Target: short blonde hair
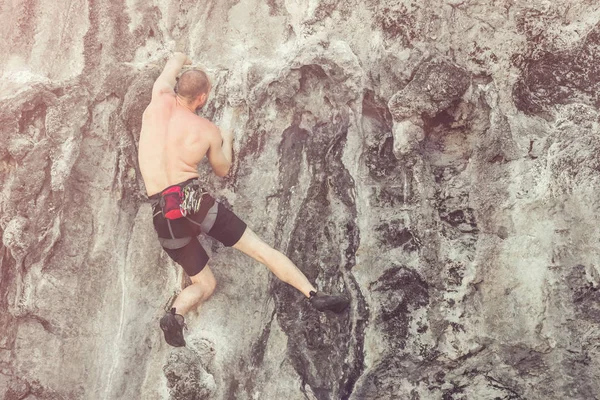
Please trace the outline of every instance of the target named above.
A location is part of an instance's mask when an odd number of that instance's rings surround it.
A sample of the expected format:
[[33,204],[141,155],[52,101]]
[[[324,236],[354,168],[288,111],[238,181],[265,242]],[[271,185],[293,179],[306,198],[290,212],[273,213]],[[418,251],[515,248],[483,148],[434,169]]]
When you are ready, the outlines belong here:
[[186,98],[188,100],[194,100],[200,95],[209,92],[211,85],[208,76],[204,71],[197,69],[193,69],[185,72],[178,79],[175,89],[176,93],[182,97]]

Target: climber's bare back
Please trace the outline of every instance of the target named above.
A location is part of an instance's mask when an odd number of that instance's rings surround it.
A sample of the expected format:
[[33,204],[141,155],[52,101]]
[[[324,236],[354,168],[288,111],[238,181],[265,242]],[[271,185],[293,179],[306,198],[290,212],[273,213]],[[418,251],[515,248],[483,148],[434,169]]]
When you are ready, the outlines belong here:
[[207,153],[210,147],[216,143],[220,144],[221,136],[216,126],[209,121],[196,115],[179,103],[175,95],[167,92],[154,94],[152,100],[143,114],[139,146],[139,163],[148,196],[159,192],[167,187],[198,176],[197,165]]

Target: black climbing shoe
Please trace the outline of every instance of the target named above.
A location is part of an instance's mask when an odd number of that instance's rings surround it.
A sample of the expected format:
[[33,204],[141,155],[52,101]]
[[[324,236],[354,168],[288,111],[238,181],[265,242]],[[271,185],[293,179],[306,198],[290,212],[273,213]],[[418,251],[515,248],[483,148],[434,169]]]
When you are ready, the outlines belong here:
[[184,318],[183,316],[175,313],[176,309],[175,308],[171,308],[170,312],[168,312],[161,318],[160,322],[160,326],[163,331],[165,339],[168,344],[175,347],[181,347],[187,345],[183,336],[183,328],[185,327]]
[[345,310],[348,306],[350,302],[346,297],[329,295],[319,292],[310,291],[310,295],[309,300],[313,307],[319,311],[331,311],[335,313],[340,313]]

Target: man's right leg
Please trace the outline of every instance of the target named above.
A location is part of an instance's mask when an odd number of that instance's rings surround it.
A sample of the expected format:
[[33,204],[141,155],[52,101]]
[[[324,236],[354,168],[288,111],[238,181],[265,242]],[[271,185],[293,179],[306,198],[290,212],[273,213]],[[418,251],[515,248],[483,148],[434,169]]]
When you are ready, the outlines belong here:
[[172,306],[176,311],[177,314],[184,315],[193,308],[197,307],[211,296],[216,286],[216,280],[209,266],[207,265],[197,274],[190,277],[192,284],[186,287],[177,297]]

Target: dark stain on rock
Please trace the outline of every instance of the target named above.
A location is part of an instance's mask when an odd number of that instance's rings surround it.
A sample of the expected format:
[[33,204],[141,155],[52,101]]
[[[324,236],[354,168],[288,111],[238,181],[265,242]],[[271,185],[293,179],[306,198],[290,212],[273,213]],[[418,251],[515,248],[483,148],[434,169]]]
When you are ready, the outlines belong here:
[[377,97],[377,95],[371,90],[366,90],[363,98],[362,107],[362,117],[378,122],[380,126],[385,133],[390,133],[392,128],[393,120],[386,103],[383,99]]
[[135,39],[136,47],[140,47],[149,39],[153,39],[162,42],[163,38],[162,32],[158,25],[161,18],[161,13],[159,8],[155,6],[144,9],[146,10],[142,13],[142,20],[131,36]]
[[[346,225],[346,235],[348,243],[348,246],[345,251],[345,255],[347,260],[353,260],[356,252],[360,244],[360,232],[356,224],[352,222],[348,222]],[[354,267],[356,265],[353,263],[347,263],[345,266],[348,270]]]
[[367,91],[364,96],[362,104],[363,110],[363,131],[365,129],[367,150],[366,153],[366,164],[369,170],[369,173],[372,178],[378,180],[386,176],[390,176],[399,164],[393,153],[392,125],[393,125],[392,117],[384,101],[376,98],[375,94],[371,91]]
[[[410,202],[411,200],[410,194],[412,193],[412,181],[408,181],[405,187],[403,184],[394,186],[383,185],[373,188],[370,197],[373,201],[373,204],[379,207],[385,208],[396,207]],[[407,180],[413,175],[408,173],[406,178]]]
[[116,82],[112,85],[119,86],[124,85],[123,89],[127,90],[123,95],[122,115],[125,125],[134,141],[139,140],[139,133],[141,129],[142,121],[141,117],[145,109],[151,100],[153,84],[158,75],[158,71],[148,69],[137,75],[127,82]]
[[455,263],[451,262],[447,269],[445,282],[450,286],[462,286],[462,280],[464,276],[464,272],[465,266],[461,263]]
[[541,9],[537,9],[532,5],[528,5],[518,11],[515,15],[515,24],[518,32],[526,36],[528,42],[540,46],[544,40],[548,29],[547,24],[553,21],[562,20],[564,17],[556,7],[548,7],[543,10]]
[[235,399],[240,398],[240,389],[244,394],[255,392],[255,383],[257,379],[257,373],[260,372],[271,331],[272,324],[275,317],[275,310],[269,321],[263,329],[263,331],[256,341],[252,345],[249,359],[243,358],[241,359],[237,370],[240,371],[239,376],[232,376],[226,397],[230,399]]
[[347,16],[351,14],[350,7],[339,7],[341,0],[321,0],[318,4],[311,19],[311,22],[319,22],[321,23],[325,20],[331,17],[332,13],[337,10],[344,16]]
[[421,116],[425,123],[424,128],[425,132],[428,132],[433,129],[442,126],[447,126],[453,123],[455,119],[447,110],[443,110],[431,118],[424,114]]
[[[9,311],[9,304],[14,303],[15,287],[17,279],[23,279],[19,276],[15,259],[9,255],[9,250],[4,246],[0,246],[0,285],[3,289],[0,294],[0,324],[8,329],[3,330],[3,336],[0,340],[0,348],[5,349],[12,349],[14,346],[14,341],[16,337],[17,329],[16,320]],[[0,230],[0,233],[5,233]]]
[[449,166],[443,166],[441,167],[434,168],[433,173],[434,179],[437,184],[447,183],[452,177],[458,175],[459,171],[455,167]]
[[27,1],[21,2],[21,10],[16,11],[14,15],[18,15],[17,25],[18,34],[10,38],[16,40],[19,47],[25,47],[29,48],[33,45],[35,36],[32,32],[36,32],[35,28],[37,24],[36,11],[39,7],[39,0],[31,0]]
[[283,190],[289,190],[291,186],[297,184],[304,151],[309,136],[309,132],[301,128],[297,125],[292,125],[285,130],[282,135],[282,140],[280,143],[278,151],[280,156],[280,173],[284,175],[281,180],[285,185],[290,185]]
[[415,309],[425,306],[429,303],[429,286],[416,271],[404,266],[396,266],[389,269],[376,281],[370,284],[369,288],[376,301],[380,304],[381,312],[377,319],[391,348],[404,349],[405,341],[408,336],[408,329],[411,318],[411,312]]
[[571,294],[571,299],[579,317],[595,323],[600,323],[600,290],[591,282],[586,278],[585,266],[579,264],[570,269],[565,278],[565,282]]
[[407,372],[401,363],[401,361],[390,355],[387,355],[370,371],[364,379],[362,386],[358,388],[355,394],[355,398],[363,400],[389,400],[397,398],[396,394],[401,392],[399,376],[404,376]]
[[467,208],[450,211],[444,211],[443,208],[440,211],[440,216],[441,220],[447,223],[453,227],[457,228],[463,232],[477,232],[478,230],[473,210],[471,208]]
[[311,92],[315,86],[320,86],[324,84],[321,82],[326,82],[329,80],[327,74],[320,65],[316,64],[312,64],[310,65],[304,65],[300,67],[301,76],[300,77],[300,90],[302,91]]
[[257,342],[253,344],[252,348],[251,357],[251,363],[254,367],[262,365],[267,345],[268,340],[270,336],[271,330],[271,326],[275,315],[274,311],[269,322],[265,327]]
[[104,36],[100,34],[101,27],[104,25],[100,23],[102,12],[102,5],[97,1],[89,1],[88,6],[89,28],[84,36],[84,62],[85,66],[82,75],[88,74],[92,76],[97,76],[95,72],[100,64],[102,52],[102,43],[100,38]]
[[[454,381],[449,382],[451,383],[452,387],[444,390],[442,396],[442,400],[457,400],[461,398],[464,398],[463,393],[464,395],[464,389],[468,386],[466,385],[461,385]],[[455,395],[457,395],[460,397],[455,397]]]
[[257,157],[263,152],[266,140],[266,131],[263,129],[259,129],[249,134],[248,138],[243,148],[239,153],[240,162],[250,155]]
[[34,126],[45,131],[45,121],[47,109],[47,104],[39,99],[35,101],[28,105],[24,105],[24,106],[21,112],[21,116],[19,120],[19,132],[22,134],[27,134],[28,129]]
[[493,377],[489,375],[485,375],[486,380],[488,381],[488,385],[497,391],[505,392],[504,397],[500,398],[501,397],[495,397],[499,399],[514,400],[524,400],[522,396],[514,389],[508,385]]
[[[566,104],[574,102],[589,104],[598,107],[600,103],[600,64],[598,60],[600,56],[600,23],[592,30],[580,44],[568,50],[552,52],[541,52],[532,59],[522,61],[522,74],[513,89],[513,99],[518,109],[530,115],[537,114],[542,114],[558,104]],[[535,46],[535,42],[531,42],[531,46]]]
[[549,367],[545,361],[545,356],[543,353],[537,352],[523,345],[517,345],[515,346],[502,346],[500,354],[502,354],[503,361],[508,364],[515,367],[522,374],[531,375],[535,375],[544,371]]
[[[327,169],[328,174],[327,181],[328,190],[348,208],[354,208],[356,201],[354,195],[355,182],[352,177],[344,167],[338,164]],[[346,142],[347,130],[341,133],[343,135],[333,142],[328,152],[328,157],[332,157],[337,160],[341,160]]]
[[[342,278],[344,270],[351,269],[355,264],[354,255],[359,243],[359,233],[355,223],[356,209],[353,193],[354,182],[341,161],[346,139],[348,122],[347,114],[340,112],[332,123],[317,123],[310,133],[294,125],[287,129],[279,149],[282,195],[278,224],[282,225],[289,215],[286,205],[292,196],[289,189],[297,183],[304,152],[312,174],[310,185],[297,215],[287,253],[313,283],[318,279],[322,283],[318,289],[333,293],[341,291],[350,297],[349,285],[353,285],[352,294],[358,289],[350,275],[347,284]],[[288,336],[288,354],[294,368],[318,399],[330,399],[334,395],[344,399],[349,396],[363,369],[363,334],[368,313],[361,295],[354,298],[358,322],[354,327],[348,312],[338,315],[322,314],[313,309],[294,288],[277,280],[272,280],[278,321]],[[320,68],[306,68],[303,73],[303,86],[307,88],[316,85],[314,74],[320,75]]]
[[264,150],[267,139],[267,132],[258,125],[251,116],[248,126],[250,127],[248,134],[243,136],[243,141],[238,152],[234,156],[234,167],[227,178],[232,181],[234,186],[236,185],[239,178],[249,174],[252,170],[252,164],[254,160],[258,159]]
[[4,395],[3,399],[8,400],[19,400],[29,398],[37,398],[36,395],[40,396],[45,394],[37,384],[33,385],[26,381],[20,378],[13,375],[6,375],[2,373],[4,375],[11,378],[10,379],[7,386],[3,388],[0,388],[0,395]]
[[398,4],[400,5],[390,7],[386,6],[378,10],[373,21],[383,32],[386,39],[389,40],[397,41],[404,47],[408,47],[417,36],[416,29],[416,19],[414,14],[410,13],[405,4]]
[[383,140],[381,145],[370,146],[367,150],[366,155],[366,164],[368,168],[370,176],[375,180],[379,181],[394,174],[399,164],[393,152],[393,138],[390,136]]
[[279,0],[267,0],[267,4],[269,8],[269,15],[272,16],[279,15],[281,11],[281,5],[279,4]]
[[123,3],[110,1],[108,3],[109,7],[108,7],[111,17],[110,21],[114,24],[112,32],[115,43],[119,44],[115,46],[111,46],[115,51],[116,59],[121,60],[131,60],[134,58],[135,52],[130,50],[136,48],[143,43],[142,37],[136,37],[131,34],[129,30],[129,15],[125,9],[126,5]]
[[415,251],[419,249],[419,242],[411,231],[405,226],[403,221],[399,220],[391,220],[393,221],[383,223],[376,228],[376,230],[379,234],[380,239],[382,243],[391,247],[396,248],[402,247],[407,251]]

